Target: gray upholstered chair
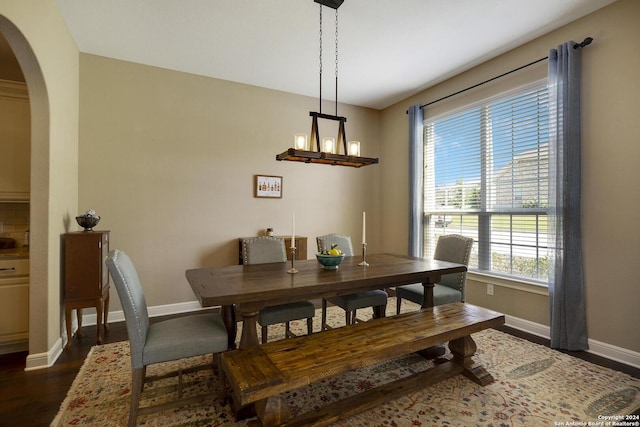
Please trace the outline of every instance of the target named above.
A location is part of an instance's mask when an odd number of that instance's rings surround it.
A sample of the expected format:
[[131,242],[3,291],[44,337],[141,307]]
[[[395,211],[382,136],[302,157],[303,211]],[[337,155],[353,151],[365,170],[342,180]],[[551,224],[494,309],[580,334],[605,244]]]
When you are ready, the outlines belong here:
[[[310,335],[313,330],[313,318],[315,314],[315,307],[313,303],[309,301],[300,301],[279,305],[266,307],[258,312],[257,321],[261,328],[261,335],[262,343],[267,342],[268,326],[280,323],[285,323],[285,337],[291,337],[295,336],[290,329],[290,320],[307,319],[307,331]],[[264,236],[243,240],[243,247],[242,251],[244,264],[261,264],[287,261],[284,242],[281,238]]]
[[[128,425],[134,426],[139,415],[211,399],[213,394],[196,396],[162,404],[140,408],[139,401],[145,382],[177,374],[163,375],[159,377],[146,377],[146,366],[158,363],[207,354],[213,354],[216,360],[216,354],[227,350],[228,346],[226,328],[219,314],[213,313],[190,315],[150,324],[146,302],[138,275],[129,257],[122,251],[114,250],[109,253],[106,263],[118,293],[124,313],[130,346],[132,376],[131,403]],[[179,396],[182,397],[182,378],[179,380]],[[220,391],[220,398],[224,397],[224,388],[221,381]],[[195,369],[210,368],[210,364]],[[182,369],[177,373],[181,378]]]
[[[347,325],[353,324],[357,321],[356,314],[357,309],[369,307],[379,307],[380,314],[384,316],[385,314],[388,295],[384,290],[374,290],[364,292],[327,298],[322,300],[322,331],[330,328],[326,322],[327,302],[340,307],[345,311],[345,321]],[[353,256],[354,252],[350,236],[343,235],[335,233],[325,235],[316,237],[318,251],[329,250],[334,244],[347,256]]]
[[[469,260],[474,239],[455,234],[439,236],[434,255],[434,259],[468,265]],[[465,292],[466,272],[446,275],[442,276],[441,281],[434,286],[434,305],[440,305],[465,300]],[[396,288],[397,305],[396,312],[400,314],[401,302],[403,298],[418,304],[422,305],[424,298],[424,286],[421,283],[402,286]]]

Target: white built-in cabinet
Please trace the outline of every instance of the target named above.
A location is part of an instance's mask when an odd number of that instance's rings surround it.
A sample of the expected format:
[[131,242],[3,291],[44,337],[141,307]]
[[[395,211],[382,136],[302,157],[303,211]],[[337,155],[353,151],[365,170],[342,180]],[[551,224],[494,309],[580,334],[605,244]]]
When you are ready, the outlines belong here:
[[28,350],[29,330],[29,278],[25,277],[10,281],[6,280],[0,281],[0,354],[10,353]]
[[0,201],[28,201],[30,189],[30,111],[28,91],[25,83],[0,80],[0,156],[3,160],[0,166]]

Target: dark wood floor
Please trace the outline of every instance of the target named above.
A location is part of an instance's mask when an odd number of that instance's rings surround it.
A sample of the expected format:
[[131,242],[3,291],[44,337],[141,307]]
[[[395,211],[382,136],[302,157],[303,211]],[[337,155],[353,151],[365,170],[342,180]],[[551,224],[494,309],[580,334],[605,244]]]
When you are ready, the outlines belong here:
[[[74,339],[71,349],[64,351],[52,368],[24,372],[26,353],[22,353],[0,356],[0,426],[49,426],[59,408],[90,349],[96,344],[95,326],[83,327],[83,336]],[[624,372],[636,378],[640,378],[640,369],[635,368],[584,352],[565,352],[572,355],[599,365]],[[105,344],[128,339],[124,322],[110,323],[110,332],[104,337]],[[506,327],[500,327],[501,330],[537,343],[548,346],[547,340]],[[151,321],[164,320],[161,318],[156,318]],[[639,410],[633,414],[640,414]]]

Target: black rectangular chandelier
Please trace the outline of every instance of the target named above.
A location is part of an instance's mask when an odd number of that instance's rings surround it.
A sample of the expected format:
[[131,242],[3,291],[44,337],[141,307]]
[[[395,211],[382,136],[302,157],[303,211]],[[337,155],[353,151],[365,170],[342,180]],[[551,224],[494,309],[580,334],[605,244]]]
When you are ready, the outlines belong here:
[[[310,112],[309,114],[312,118],[310,141],[305,134],[296,134],[294,138],[294,147],[276,155],[276,160],[281,160],[355,167],[357,168],[379,162],[378,158],[364,157],[360,156],[360,141],[346,141],[345,128],[346,117],[337,115],[338,92],[338,9],[344,0],[313,0],[320,5],[320,93],[319,100],[320,105],[319,112]],[[322,109],[322,5],[335,9],[336,17],[335,21],[336,25],[335,78],[336,82],[335,89],[335,115],[323,114]],[[337,121],[339,125],[337,139],[326,137],[320,140],[318,119]],[[341,146],[344,154],[340,154]]]

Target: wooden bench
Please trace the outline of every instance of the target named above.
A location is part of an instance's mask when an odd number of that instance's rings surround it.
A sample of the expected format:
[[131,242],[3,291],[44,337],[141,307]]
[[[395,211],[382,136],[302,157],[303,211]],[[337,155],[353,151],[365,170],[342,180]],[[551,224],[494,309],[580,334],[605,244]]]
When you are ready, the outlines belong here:
[[[479,331],[504,324],[504,314],[463,303],[452,303],[390,317],[381,318],[311,335],[271,342],[258,346],[226,352],[221,355],[221,368],[231,389],[236,409],[255,403],[255,410],[263,426],[288,425],[326,425],[356,414],[386,401],[461,373],[483,386],[494,381],[491,375],[471,359],[477,347],[470,335]],[[446,342],[453,356],[448,361],[415,375],[367,391],[293,418],[281,394],[321,380],[419,351]]]

